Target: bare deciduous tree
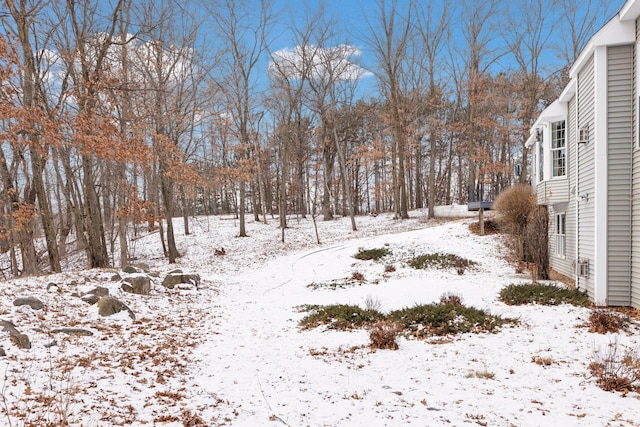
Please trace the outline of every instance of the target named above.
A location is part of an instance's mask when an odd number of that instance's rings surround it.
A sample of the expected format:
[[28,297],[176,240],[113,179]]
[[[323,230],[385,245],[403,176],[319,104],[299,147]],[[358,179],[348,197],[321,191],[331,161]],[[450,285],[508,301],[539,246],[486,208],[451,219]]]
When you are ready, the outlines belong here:
[[403,219],[408,218],[408,212],[407,189],[405,171],[405,152],[407,141],[406,130],[403,123],[401,102],[403,98],[401,83],[404,76],[409,45],[413,36],[414,27],[412,23],[414,5],[413,0],[404,5],[406,10],[401,10],[397,0],[391,0],[390,4],[383,0],[379,0],[377,4],[378,14],[373,21],[368,20],[369,34],[366,38],[371,49],[375,52],[377,63],[377,69],[375,73],[380,83],[382,92],[387,102],[389,110],[389,119],[392,130],[393,140],[392,158],[394,198],[396,215]]

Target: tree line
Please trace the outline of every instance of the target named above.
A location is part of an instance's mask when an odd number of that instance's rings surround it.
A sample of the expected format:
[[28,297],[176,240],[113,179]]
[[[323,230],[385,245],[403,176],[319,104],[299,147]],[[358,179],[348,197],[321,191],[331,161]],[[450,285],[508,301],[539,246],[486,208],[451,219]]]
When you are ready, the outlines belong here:
[[[558,95],[567,79],[568,67],[613,7],[606,0],[519,0],[464,0],[453,6],[448,1],[377,0],[363,13],[359,30],[344,29],[324,6],[306,6],[294,16],[270,0],[173,1],[169,0],[2,0],[0,53],[0,250],[8,255],[9,265],[1,267],[5,276],[59,271],[70,251],[83,251],[90,268],[127,264],[133,253],[132,243],[142,227],[156,231],[169,263],[179,258],[173,223],[180,218],[188,235],[190,218],[196,215],[233,214],[239,218],[239,236],[246,236],[246,215],[257,221],[279,220],[284,242],[288,214],[330,220],[336,215],[349,216],[355,231],[357,214],[392,211],[398,219],[408,218],[411,209],[426,208],[430,218],[437,204],[466,203],[468,193],[482,189],[496,193],[516,182],[526,182],[528,174],[526,139],[537,114]],[[289,48],[273,49],[285,25]]]

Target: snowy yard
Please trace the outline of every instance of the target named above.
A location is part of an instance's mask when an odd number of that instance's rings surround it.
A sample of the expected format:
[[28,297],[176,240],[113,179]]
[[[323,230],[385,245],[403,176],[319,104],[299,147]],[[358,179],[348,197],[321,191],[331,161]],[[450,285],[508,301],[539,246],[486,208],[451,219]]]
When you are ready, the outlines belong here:
[[[605,335],[592,333],[580,326],[588,319],[589,309],[570,306],[508,306],[497,300],[499,290],[509,284],[530,282],[527,274],[520,274],[506,261],[500,235],[479,237],[467,229],[473,219],[427,221],[425,213],[415,211],[409,221],[395,221],[388,215],[356,218],[359,231],[351,232],[348,218],[318,223],[322,245],[316,245],[311,219],[290,218],[285,245],[281,243],[277,219],[269,219],[268,225],[248,221],[248,238],[236,238],[238,222],[230,217],[197,218],[191,225],[192,236],[176,235],[183,258],[171,267],[163,260],[157,233],[137,240],[134,254],[155,272],[150,296],[124,293],[112,270],[84,271],[2,282],[0,317],[30,337],[31,350],[20,350],[5,333],[0,334],[0,345],[8,354],[0,359],[3,380],[0,425],[42,425],[47,420],[66,420],[73,426],[147,425],[318,426],[482,425],[491,426],[640,426],[640,396],[601,391],[587,369],[596,351],[606,351],[608,346],[640,351],[640,329],[634,323],[629,332]],[[301,330],[297,324],[305,315],[299,307],[308,304],[352,304],[364,307],[367,301],[378,302],[383,312],[437,301],[445,292],[460,295],[464,303],[500,316],[519,319],[519,324],[502,327],[497,333],[469,334],[419,340],[399,338],[399,350],[370,350],[367,330],[346,332],[320,328]],[[453,253],[478,263],[460,276],[453,270],[416,270],[405,264],[413,255],[438,252]],[[105,287],[135,312],[135,321],[123,312],[111,317],[100,317],[95,308],[72,294],[81,295],[97,285]],[[175,268],[202,276],[201,286],[162,287],[162,277]],[[353,259],[358,250],[382,247],[392,251],[382,262]],[[351,277],[355,271],[365,277],[363,283],[351,286],[309,286]],[[42,311],[12,304],[15,298],[34,296],[46,305]],[[91,331],[91,336],[51,332],[66,327]],[[534,363],[535,358],[549,360],[549,365]],[[215,255],[215,250],[224,247],[226,255]],[[385,271],[392,264],[396,271]]]

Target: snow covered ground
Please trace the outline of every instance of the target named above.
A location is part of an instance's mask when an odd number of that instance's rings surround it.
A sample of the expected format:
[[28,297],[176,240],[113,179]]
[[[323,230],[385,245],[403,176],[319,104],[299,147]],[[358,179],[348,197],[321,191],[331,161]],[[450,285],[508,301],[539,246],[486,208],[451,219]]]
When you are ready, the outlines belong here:
[[[423,211],[414,211],[410,220],[398,221],[387,215],[357,218],[359,231],[352,232],[348,218],[318,223],[321,245],[316,244],[312,220],[291,217],[283,245],[276,218],[265,224],[248,221],[248,238],[237,238],[238,222],[230,217],[197,218],[191,225],[193,235],[176,237],[182,257],[177,265],[166,265],[155,233],[135,241],[134,255],[158,273],[149,296],[126,294],[112,278],[116,270],[80,271],[44,277],[8,281],[0,284],[0,319],[13,322],[18,330],[29,335],[33,348],[23,351],[10,342],[8,333],[0,333],[0,345],[8,354],[0,359],[3,378],[0,425],[44,425],[44,421],[64,419],[73,426],[147,425],[318,426],[428,426],[476,424],[490,426],[640,426],[640,396],[601,391],[587,369],[597,351],[605,352],[609,346],[640,351],[640,329],[635,324],[629,332],[600,335],[579,326],[586,321],[590,310],[571,306],[508,306],[496,300],[499,290],[508,284],[529,282],[529,276],[517,273],[506,260],[500,236],[475,236],[467,228],[474,219],[428,221]],[[436,302],[444,293],[458,293],[466,304],[521,321],[494,334],[473,334],[422,341],[399,338],[399,350],[370,350],[367,331],[340,332],[323,328],[302,331],[297,324],[305,314],[297,308],[305,304],[355,304],[364,307],[367,300],[378,302],[383,311]],[[479,263],[463,275],[444,270],[414,270],[405,264],[411,256],[439,251],[456,254]],[[136,313],[135,322],[125,315],[101,318],[94,307],[75,297],[98,285],[106,287]],[[160,285],[163,275],[175,268],[202,275],[201,286],[168,290]],[[366,278],[362,285],[332,289],[307,285],[349,277],[356,271]],[[385,246],[393,253],[382,262],[360,261],[352,257],[360,248],[371,249]],[[34,296],[46,304],[42,311],[12,304],[16,297]],[[92,337],[50,332],[63,326],[92,331]],[[455,217],[466,212],[447,206],[441,214]],[[537,357],[552,362],[546,366],[531,361]],[[223,246],[227,255],[214,255]],[[389,263],[396,271],[384,272]]]

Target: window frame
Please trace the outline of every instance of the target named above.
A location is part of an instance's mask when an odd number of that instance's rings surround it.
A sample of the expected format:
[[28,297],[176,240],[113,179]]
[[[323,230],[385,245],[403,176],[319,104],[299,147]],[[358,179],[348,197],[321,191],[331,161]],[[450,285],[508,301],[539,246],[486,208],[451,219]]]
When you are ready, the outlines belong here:
[[551,174],[552,178],[563,178],[567,176],[567,145],[566,120],[560,120],[551,123],[551,162],[552,160]]
[[539,183],[544,181],[544,143],[542,139],[538,142],[538,151],[537,155],[538,159],[538,181]]
[[557,257],[566,258],[566,212],[559,212],[555,214],[555,254]]

